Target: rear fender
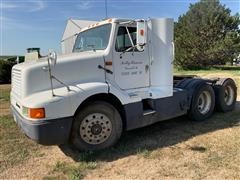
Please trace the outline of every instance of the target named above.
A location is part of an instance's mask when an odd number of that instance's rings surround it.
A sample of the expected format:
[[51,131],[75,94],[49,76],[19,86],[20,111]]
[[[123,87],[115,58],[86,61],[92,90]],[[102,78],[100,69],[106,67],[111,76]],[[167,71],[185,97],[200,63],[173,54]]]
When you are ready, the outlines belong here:
[[181,82],[176,85],[177,88],[179,88],[187,90],[188,97],[187,95],[188,108],[189,107],[190,107],[192,101],[192,97],[193,97],[195,91],[201,84],[206,83],[206,81],[202,79],[196,79],[192,78],[194,79],[185,79],[181,81]]

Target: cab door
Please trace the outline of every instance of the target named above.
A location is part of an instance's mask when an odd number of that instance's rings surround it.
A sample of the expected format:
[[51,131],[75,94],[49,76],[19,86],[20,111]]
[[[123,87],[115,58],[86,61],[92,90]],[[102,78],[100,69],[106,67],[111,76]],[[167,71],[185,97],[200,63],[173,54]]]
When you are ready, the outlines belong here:
[[[130,35],[132,39],[133,44],[136,44],[136,26],[129,26],[125,26],[119,25],[117,28],[116,36],[115,41],[115,46],[113,49],[113,68],[114,78],[116,82],[121,89],[129,89],[147,87],[149,86],[149,58],[147,50],[147,47],[145,47],[144,51],[139,52],[136,48],[126,52],[125,51],[131,47],[132,47],[131,39],[129,37],[128,32],[129,32]],[[128,31],[127,31],[126,27],[128,28]]]

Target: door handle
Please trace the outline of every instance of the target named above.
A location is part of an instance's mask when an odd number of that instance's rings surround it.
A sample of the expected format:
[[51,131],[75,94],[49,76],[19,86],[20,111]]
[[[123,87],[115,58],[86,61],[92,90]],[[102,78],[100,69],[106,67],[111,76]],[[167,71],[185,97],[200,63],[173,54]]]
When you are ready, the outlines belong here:
[[145,65],[145,71],[147,72],[149,69],[149,65]]
[[113,72],[111,70],[107,69],[100,65],[98,65],[99,70],[100,69],[103,69],[106,73],[113,74]]

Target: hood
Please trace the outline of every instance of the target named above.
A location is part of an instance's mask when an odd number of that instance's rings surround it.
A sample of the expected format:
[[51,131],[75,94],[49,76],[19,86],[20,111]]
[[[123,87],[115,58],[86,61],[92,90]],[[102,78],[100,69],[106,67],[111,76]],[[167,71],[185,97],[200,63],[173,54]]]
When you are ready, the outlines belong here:
[[[104,65],[104,53],[99,51],[93,52],[92,50],[87,52],[82,52],[65,55],[58,56],[56,65],[51,67],[52,71],[52,75],[64,83],[68,85],[73,85],[82,83],[87,82],[105,82],[105,75],[103,70],[98,69],[98,65]],[[13,67],[12,72],[12,77],[13,89],[16,88],[21,89],[21,95],[19,92],[19,96],[24,97],[40,91],[47,90],[51,88],[50,79],[48,68],[47,58],[42,58],[37,61],[30,61],[18,64]],[[53,79],[53,88],[61,87],[62,85]]]

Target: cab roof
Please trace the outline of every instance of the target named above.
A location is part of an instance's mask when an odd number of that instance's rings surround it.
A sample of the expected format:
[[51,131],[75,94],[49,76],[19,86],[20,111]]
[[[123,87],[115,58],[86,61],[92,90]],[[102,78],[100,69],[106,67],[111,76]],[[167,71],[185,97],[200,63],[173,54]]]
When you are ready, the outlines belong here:
[[80,32],[82,32],[89,29],[94,28],[98,26],[105,25],[103,24],[115,23],[119,23],[128,21],[132,21],[134,19],[130,19],[116,18],[111,18],[101,21],[95,23],[88,26],[89,27],[82,28]]

